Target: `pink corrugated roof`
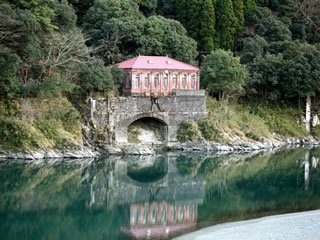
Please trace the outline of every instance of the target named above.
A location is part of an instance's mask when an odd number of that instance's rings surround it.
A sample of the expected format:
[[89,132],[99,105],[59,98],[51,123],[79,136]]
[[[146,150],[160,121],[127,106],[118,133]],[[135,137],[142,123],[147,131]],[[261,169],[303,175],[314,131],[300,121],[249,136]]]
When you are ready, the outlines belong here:
[[169,57],[157,56],[137,56],[137,57],[121,62],[117,64],[119,68],[138,69],[165,69],[170,70],[168,69],[185,70],[199,70],[198,68],[193,66],[176,60]]

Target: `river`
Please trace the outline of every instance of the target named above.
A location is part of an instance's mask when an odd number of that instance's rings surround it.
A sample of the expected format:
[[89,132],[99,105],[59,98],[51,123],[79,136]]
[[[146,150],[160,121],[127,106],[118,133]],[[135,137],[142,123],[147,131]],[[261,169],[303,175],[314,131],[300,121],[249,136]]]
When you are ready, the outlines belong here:
[[127,239],[169,239],[205,227],[217,224],[278,214],[320,209],[320,149],[310,149],[298,148],[244,154],[234,154],[166,153],[146,157],[118,156],[111,156],[99,159],[53,160],[43,161],[0,160],[0,239],[6,240],[27,239],[56,239],[63,240],[75,239],[79,240],[90,239],[122,240]]

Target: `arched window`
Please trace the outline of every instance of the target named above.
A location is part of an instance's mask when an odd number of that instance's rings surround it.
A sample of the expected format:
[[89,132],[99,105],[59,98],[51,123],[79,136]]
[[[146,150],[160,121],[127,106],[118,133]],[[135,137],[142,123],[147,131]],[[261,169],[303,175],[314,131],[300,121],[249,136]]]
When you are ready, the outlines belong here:
[[192,75],[191,78],[191,88],[194,89],[195,89],[195,75]]
[[136,74],[136,88],[140,88],[141,84],[140,86],[140,74],[138,74],[140,73]]
[[149,88],[150,85],[149,80],[149,75],[148,73],[145,77],[145,88]]
[[177,74],[174,74],[173,77],[173,89],[177,89]]
[[156,90],[159,86],[159,74],[155,74],[154,81],[154,88],[156,88]]
[[187,81],[187,76],[188,75],[184,74],[182,80],[182,88],[185,89],[186,89]]
[[164,76],[164,89],[167,89],[168,87],[168,74],[165,73]]

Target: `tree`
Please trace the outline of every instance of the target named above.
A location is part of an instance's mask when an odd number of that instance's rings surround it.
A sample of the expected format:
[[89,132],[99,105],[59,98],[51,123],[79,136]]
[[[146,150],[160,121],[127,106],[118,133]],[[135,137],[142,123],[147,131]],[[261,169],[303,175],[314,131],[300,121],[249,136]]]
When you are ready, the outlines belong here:
[[243,0],[243,2],[245,13],[250,10],[255,8],[256,4],[256,1],[254,0]]
[[232,0],[233,6],[233,8],[234,14],[237,20],[235,26],[237,34],[238,33],[242,32],[244,29],[245,28],[244,23],[245,22],[244,15],[244,4],[242,0]]
[[51,23],[51,18],[55,16],[55,13],[53,8],[55,1],[56,0],[18,0],[22,7],[26,9],[29,9],[36,18],[39,23],[43,25],[46,29],[50,30],[54,29],[58,29],[59,28],[55,25]]
[[121,93],[122,91],[123,82],[124,74],[123,69],[120,68],[116,65],[114,65],[111,69],[112,78],[114,86],[116,91],[118,91],[118,93]]
[[66,31],[74,29],[76,27],[77,17],[76,13],[71,4],[69,4],[67,0],[60,0],[62,1],[56,3],[54,7],[54,8],[56,15],[53,22],[54,22],[55,25],[59,27],[60,30]]
[[254,25],[261,21],[264,18],[270,17],[272,13],[272,12],[269,8],[265,7],[255,7],[247,12],[246,17],[246,25]]
[[144,55],[169,56],[188,63],[194,63],[197,55],[197,46],[194,40],[186,36],[187,34],[183,26],[177,21],[158,16],[152,16],[148,18],[131,17],[113,18],[105,22],[100,27],[100,29],[96,29],[93,31],[89,31],[89,33],[92,38],[91,42],[92,44],[101,46],[99,53],[103,58],[107,64],[113,64],[125,59],[135,56],[139,54]]
[[144,21],[144,28],[142,33],[140,39],[137,39],[137,43],[140,45],[134,53],[134,55],[150,55],[163,56],[167,55],[178,60],[192,64],[195,64],[195,60],[197,56],[197,46],[196,42],[192,39],[188,37],[186,31],[182,25],[177,21],[169,19],[159,16],[152,16]]
[[198,49],[202,51],[212,51],[214,48],[214,44],[213,39],[214,41],[215,25],[215,11],[213,5],[212,0],[198,0],[194,1],[178,0],[176,3],[177,15],[177,19],[183,24],[187,31],[189,36],[198,42]]
[[15,98],[18,96],[20,87],[20,81],[18,73],[20,58],[15,54],[7,54],[9,55],[0,56],[0,99],[5,100],[10,100]]
[[134,0],[138,5],[139,6],[139,10],[146,16],[149,16],[154,15],[157,7],[157,0]]
[[230,0],[217,0],[216,5],[215,3],[216,17],[217,21],[216,22],[215,48],[221,48],[226,50],[231,49],[233,49],[234,45],[234,36],[237,30],[236,27],[237,23],[237,19],[234,13],[232,1]]
[[282,41],[291,40],[292,36],[291,32],[287,26],[282,22],[278,20],[271,18],[265,18],[260,21],[260,22],[256,27],[256,33],[263,37],[267,40],[272,42],[273,41]]
[[26,46],[30,40],[35,38],[40,30],[40,26],[37,22],[34,16],[27,10],[16,9],[12,9],[10,5],[6,4],[0,4],[0,54],[15,53],[22,54]]
[[82,64],[83,63],[87,63],[90,57],[90,54],[93,50],[87,47],[84,43],[88,40],[87,36],[83,35],[80,30],[73,30],[68,32],[53,32],[49,33],[46,37],[44,49],[43,54],[40,65],[43,65],[47,70],[59,68],[62,69],[66,68],[67,64],[76,63]]
[[243,87],[245,86],[248,73],[245,65],[240,65],[240,57],[233,57],[232,52],[219,49],[209,55],[205,57],[202,68],[201,72],[201,76],[202,84],[211,94],[216,92],[219,96],[219,99],[228,98],[240,95],[243,91]]
[[119,19],[123,17],[139,16],[138,5],[131,0],[96,0],[93,5],[87,12],[84,19],[83,27],[88,31],[94,32],[96,29],[100,29],[103,24],[110,20],[114,18]]
[[158,14],[162,16],[164,16],[170,18],[175,18],[176,14],[176,0],[158,0],[157,11]]
[[100,60],[95,58],[93,58],[86,64],[81,65],[82,69],[82,73],[80,75],[79,82],[81,89],[81,91],[84,96],[88,96],[93,92],[108,92],[112,90],[114,85],[112,79],[112,75],[110,69],[105,67],[103,61]]
[[245,39],[242,52],[241,55],[241,62],[242,64],[246,64],[251,62],[257,57],[262,57],[265,53],[265,49],[266,49],[268,45],[267,41],[263,38],[257,35],[256,36],[247,38]]

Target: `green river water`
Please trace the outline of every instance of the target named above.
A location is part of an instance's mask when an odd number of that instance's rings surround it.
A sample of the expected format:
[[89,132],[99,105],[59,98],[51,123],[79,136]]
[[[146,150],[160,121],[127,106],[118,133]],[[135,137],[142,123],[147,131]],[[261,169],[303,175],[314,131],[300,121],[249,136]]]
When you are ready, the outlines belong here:
[[258,154],[229,154],[221,155],[193,153],[165,153],[147,157],[135,157],[129,156],[117,157],[113,156],[97,159],[35,161],[31,162],[5,159],[0,161],[0,240],[44,239],[48,240],[91,239],[121,240],[126,239],[169,239],[204,227],[222,223],[242,220],[283,213],[320,209],[320,149],[311,149],[297,148],[271,152],[262,152]]

